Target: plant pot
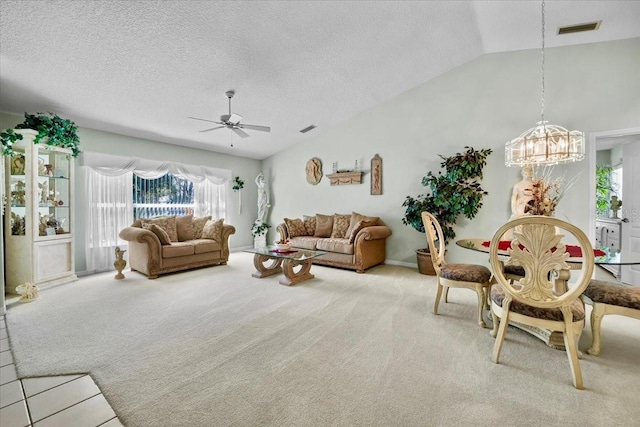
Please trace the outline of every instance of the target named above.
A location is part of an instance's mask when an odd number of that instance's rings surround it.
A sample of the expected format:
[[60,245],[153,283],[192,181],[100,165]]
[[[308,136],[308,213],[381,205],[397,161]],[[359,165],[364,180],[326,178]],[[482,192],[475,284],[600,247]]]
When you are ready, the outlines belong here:
[[416,250],[417,260],[418,269],[420,274],[429,275],[433,276],[436,275],[428,248],[420,249]]

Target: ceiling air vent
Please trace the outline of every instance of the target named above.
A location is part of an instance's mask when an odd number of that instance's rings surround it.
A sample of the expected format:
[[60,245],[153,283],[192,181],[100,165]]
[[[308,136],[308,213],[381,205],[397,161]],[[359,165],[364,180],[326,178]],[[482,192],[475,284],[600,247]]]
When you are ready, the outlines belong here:
[[302,133],[306,133],[314,129],[315,127],[316,129],[316,125],[309,125],[309,126],[299,131]]
[[558,35],[574,33],[590,31],[593,31],[598,29],[602,21],[601,20],[588,23],[580,24],[570,26],[558,27]]

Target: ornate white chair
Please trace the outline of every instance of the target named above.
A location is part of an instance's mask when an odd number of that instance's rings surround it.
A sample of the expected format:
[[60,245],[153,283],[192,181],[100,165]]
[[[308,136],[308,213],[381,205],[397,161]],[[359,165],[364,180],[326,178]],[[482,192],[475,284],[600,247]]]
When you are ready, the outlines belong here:
[[449,287],[473,289],[477,294],[477,322],[483,328],[487,327],[483,318],[483,311],[488,304],[488,294],[493,281],[491,271],[485,266],[473,264],[448,264],[445,260],[445,241],[441,226],[435,217],[427,212],[422,212],[422,218],[433,264],[436,273],[438,285],[437,292],[434,303],[433,313],[437,316],[440,299],[444,290],[446,303]]
[[592,280],[584,291],[582,297],[583,301],[588,304],[592,305],[592,310],[590,319],[592,334],[592,340],[591,345],[587,352],[595,356],[599,355],[601,344],[601,323],[604,316],[610,314],[615,314],[640,319],[640,287],[616,284],[608,282],[596,280]]
[[[498,229],[490,243],[490,261],[498,284],[492,287],[491,296],[491,310],[494,323],[492,334],[496,339],[492,355],[492,361],[497,364],[509,322],[516,322],[520,324],[562,333],[575,388],[583,389],[583,381],[578,359],[578,351],[577,344],[585,324],[585,311],[580,296],[589,283],[594,267],[593,249],[586,235],[578,228],[559,219],[543,216],[527,216],[510,221]],[[505,274],[502,267],[503,255],[499,253],[499,241],[506,231],[513,229],[521,225],[520,231],[514,230],[511,244],[505,264],[521,266],[524,270],[524,277],[512,282]],[[567,250],[567,242],[579,246],[582,255],[578,263],[573,262],[574,267],[580,264],[580,268],[571,270],[567,261],[570,256]],[[569,277],[569,284],[553,279]]]

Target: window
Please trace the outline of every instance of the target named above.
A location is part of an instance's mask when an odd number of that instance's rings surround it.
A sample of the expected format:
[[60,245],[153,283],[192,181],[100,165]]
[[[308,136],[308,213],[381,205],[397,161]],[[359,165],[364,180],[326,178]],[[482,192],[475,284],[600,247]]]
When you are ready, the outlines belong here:
[[194,185],[192,181],[169,174],[153,179],[146,179],[133,174],[133,209],[134,219],[147,218],[164,215],[175,215],[179,216],[193,214],[196,207]]

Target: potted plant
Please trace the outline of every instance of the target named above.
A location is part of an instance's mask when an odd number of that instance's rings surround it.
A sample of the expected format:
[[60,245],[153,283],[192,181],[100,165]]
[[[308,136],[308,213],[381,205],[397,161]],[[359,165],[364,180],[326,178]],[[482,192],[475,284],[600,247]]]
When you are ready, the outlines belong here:
[[[431,192],[414,197],[408,195],[403,203],[406,211],[402,220],[404,225],[409,225],[421,233],[425,232],[421,214],[425,211],[432,213],[441,225],[446,243],[457,235],[453,227],[460,215],[470,219],[474,218],[482,205],[482,197],[488,193],[481,188],[480,181],[483,176],[482,171],[488,156],[492,153],[491,149],[476,150],[471,147],[465,146],[466,151],[447,157],[439,155],[443,160],[440,164],[445,172],[439,171],[437,175],[430,171],[422,179],[422,184]],[[428,248],[416,250],[419,270],[422,274],[435,274],[431,261]]]
[[[71,149],[73,157],[77,157],[80,153],[78,131],[77,125],[71,120],[61,118],[53,113],[44,114],[44,113],[29,114],[25,113],[25,118],[24,122],[15,126],[15,129],[33,129],[39,133],[34,139],[34,143],[44,142],[47,145],[61,147]],[[16,154],[13,148],[13,144],[17,141],[22,139],[22,135],[15,133],[13,128],[0,133],[0,142],[2,145],[2,154],[12,156]]]

